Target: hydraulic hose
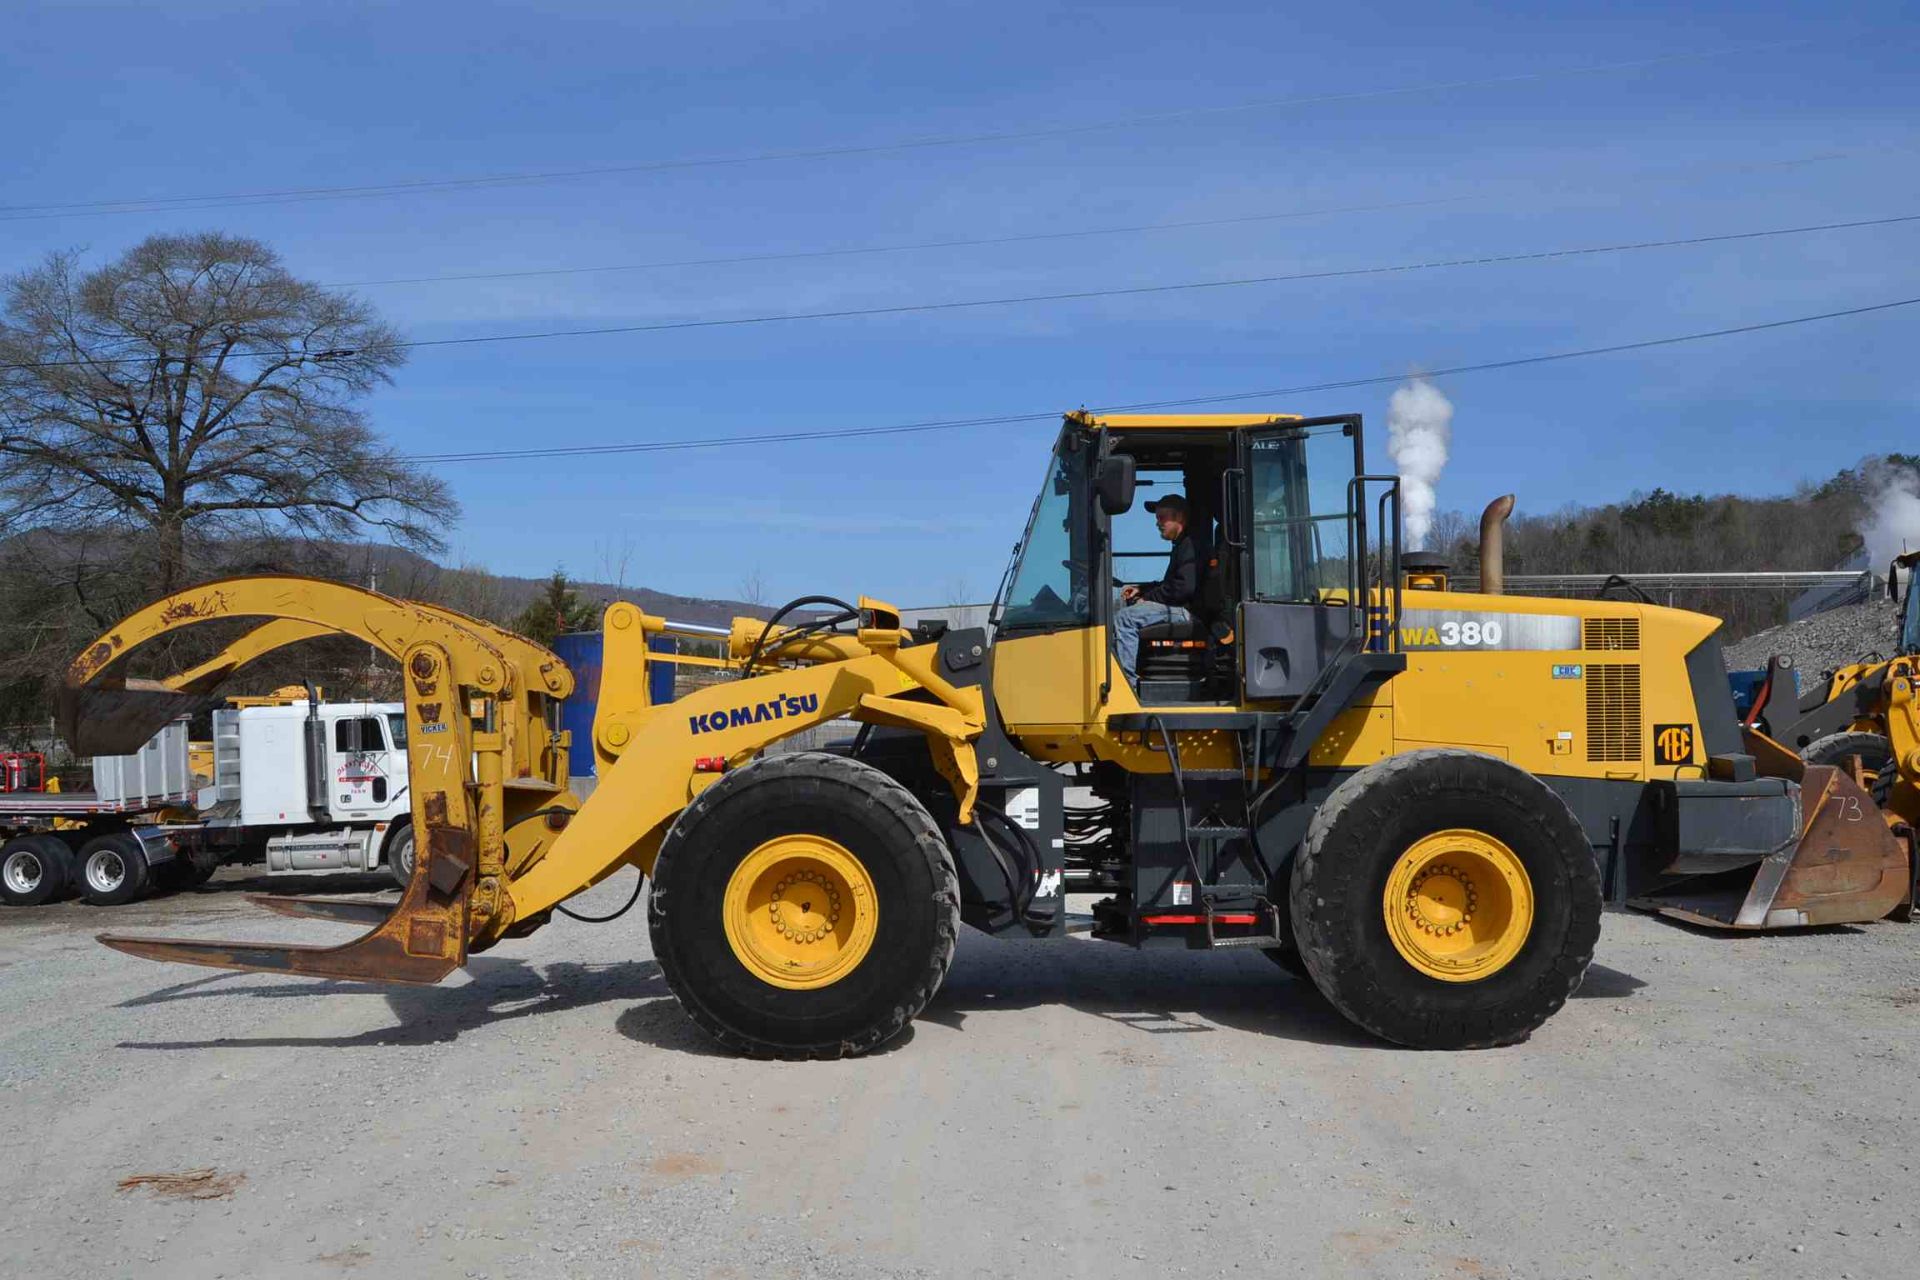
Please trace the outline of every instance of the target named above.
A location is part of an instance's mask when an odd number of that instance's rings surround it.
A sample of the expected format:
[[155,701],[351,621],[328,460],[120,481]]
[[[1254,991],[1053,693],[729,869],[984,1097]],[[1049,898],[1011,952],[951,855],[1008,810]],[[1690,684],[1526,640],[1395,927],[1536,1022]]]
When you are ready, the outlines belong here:
[[645,875],[636,869],[636,879],[632,893],[626,903],[610,914],[601,916],[592,916],[579,913],[569,909],[563,903],[555,904],[555,910],[574,920],[587,923],[605,923],[618,919],[632,909],[638,900],[646,880]]
[[[564,915],[575,920],[588,923],[605,923],[618,919],[632,909],[637,902],[645,882],[645,873],[638,873],[632,894],[624,905],[609,915],[601,916],[589,916],[570,910],[563,904],[556,904],[554,908]],[[535,819],[564,813],[571,817],[575,811],[558,806],[548,806],[524,815],[506,828],[502,834]]]
[[[810,634],[858,617],[858,608],[838,598],[816,595],[799,597],[780,607],[767,621],[740,670],[740,679],[750,678],[754,667],[760,659],[768,637],[782,618],[797,609],[811,605],[827,605],[837,607],[842,612],[830,618],[815,620],[807,625],[805,634]],[[784,637],[782,643],[800,637]]]
[[[1019,869],[1031,872],[1024,876],[1015,875],[1010,881],[1011,904],[1016,918],[1026,925],[1051,927],[1052,918],[1036,918],[1029,913],[1043,870],[1043,859],[1028,833],[999,808],[976,801],[975,806],[976,815],[983,813],[994,818],[1014,836],[1014,841],[1026,855],[1027,867]],[[1005,873],[1010,864],[988,834],[985,823],[979,823],[979,834]],[[1017,886],[1017,880],[1028,880],[1030,884],[1024,893]]]

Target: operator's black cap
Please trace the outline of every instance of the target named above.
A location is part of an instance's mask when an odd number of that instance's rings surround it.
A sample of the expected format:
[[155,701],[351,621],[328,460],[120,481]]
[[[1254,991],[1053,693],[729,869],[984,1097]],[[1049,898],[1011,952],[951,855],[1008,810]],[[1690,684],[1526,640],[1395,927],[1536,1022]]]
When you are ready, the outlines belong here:
[[1144,511],[1156,514],[1163,505],[1184,516],[1190,509],[1183,495],[1178,493],[1169,493],[1144,504]]

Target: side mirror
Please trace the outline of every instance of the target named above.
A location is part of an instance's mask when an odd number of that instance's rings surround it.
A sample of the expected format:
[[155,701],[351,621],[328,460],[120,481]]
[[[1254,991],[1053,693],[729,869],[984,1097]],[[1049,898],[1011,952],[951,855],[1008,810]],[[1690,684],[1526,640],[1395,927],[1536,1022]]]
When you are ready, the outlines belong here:
[[1095,484],[1101,509],[1108,516],[1123,514],[1130,509],[1133,503],[1136,483],[1134,458],[1130,454],[1116,453],[1099,460],[1095,476]]
[[1900,602],[1899,581],[1900,560],[1896,559],[1889,564],[1887,576],[1887,591],[1889,599],[1896,603]]

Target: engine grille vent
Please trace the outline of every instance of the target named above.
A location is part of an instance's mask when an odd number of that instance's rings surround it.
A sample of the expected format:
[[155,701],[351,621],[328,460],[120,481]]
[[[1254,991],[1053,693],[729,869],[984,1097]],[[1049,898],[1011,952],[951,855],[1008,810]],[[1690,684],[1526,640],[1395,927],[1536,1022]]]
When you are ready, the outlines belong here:
[[1589,664],[1585,671],[1587,760],[1595,762],[1638,762],[1642,757],[1641,667],[1637,664]]
[[1640,619],[1632,617],[1583,618],[1583,648],[1587,650],[1626,650],[1637,651],[1640,647]]

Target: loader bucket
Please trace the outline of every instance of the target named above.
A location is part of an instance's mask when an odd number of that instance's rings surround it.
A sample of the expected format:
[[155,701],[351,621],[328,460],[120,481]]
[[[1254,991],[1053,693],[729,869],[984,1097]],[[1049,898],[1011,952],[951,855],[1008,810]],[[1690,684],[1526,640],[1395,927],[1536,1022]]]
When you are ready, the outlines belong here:
[[61,687],[56,695],[60,733],[76,755],[135,755],[160,730],[180,716],[193,715],[220,702],[216,696],[182,693],[152,681],[127,680],[123,685]]
[[1710,928],[1753,930],[1869,922],[1882,919],[1913,900],[1913,864],[1908,844],[1889,827],[1869,794],[1849,772],[1833,766],[1805,765],[1800,778],[1802,823],[1799,840],[1762,859],[1757,867],[1684,881],[1673,888],[1630,900],[1630,905]]

